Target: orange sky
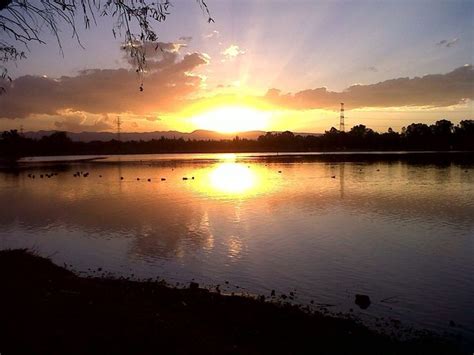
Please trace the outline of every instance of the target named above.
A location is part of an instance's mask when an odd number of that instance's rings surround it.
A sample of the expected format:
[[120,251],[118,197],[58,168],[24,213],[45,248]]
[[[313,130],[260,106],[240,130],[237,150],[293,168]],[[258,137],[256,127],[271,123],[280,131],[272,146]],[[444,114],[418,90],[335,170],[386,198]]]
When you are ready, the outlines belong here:
[[[55,54],[53,37],[44,46],[32,45],[27,59],[9,67],[13,82],[4,84],[8,91],[0,97],[0,129],[48,130],[85,131],[114,131],[117,116],[121,117],[124,131],[177,130],[187,132],[197,129],[207,129],[228,132],[248,130],[288,130],[300,132],[322,132],[338,125],[340,102],[345,102],[347,127],[362,123],[378,131],[384,131],[391,127],[396,130],[413,122],[431,123],[444,118],[458,123],[461,119],[473,119],[474,73],[472,63],[473,43],[472,18],[473,4],[435,1],[427,8],[421,4],[383,2],[374,7],[372,1],[363,1],[359,4],[318,2],[296,2],[290,14],[284,5],[270,1],[248,2],[246,7],[232,7],[231,2],[209,2],[216,23],[208,24],[193,2],[177,1],[170,17],[158,30],[161,42],[146,43],[147,63],[146,72],[142,78],[138,77],[119,40],[114,40],[107,31],[108,19],[88,31],[79,31],[86,49],[68,41],[64,43],[65,57]],[[345,21],[338,21],[341,11],[347,14]],[[144,91],[138,90],[143,78]]]

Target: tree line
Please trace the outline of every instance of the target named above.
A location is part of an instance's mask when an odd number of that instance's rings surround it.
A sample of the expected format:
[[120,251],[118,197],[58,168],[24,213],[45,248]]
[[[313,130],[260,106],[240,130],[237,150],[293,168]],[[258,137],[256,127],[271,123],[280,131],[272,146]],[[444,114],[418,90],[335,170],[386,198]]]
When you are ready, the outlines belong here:
[[3,132],[0,139],[0,156],[4,159],[16,159],[25,156],[60,155],[80,155],[168,153],[215,152],[284,152],[339,151],[376,150],[385,151],[408,150],[429,150],[450,151],[455,150],[474,151],[474,120],[463,120],[457,125],[444,119],[438,121],[431,125],[420,123],[414,123],[402,128],[401,132],[396,132],[389,128],[387,132],[379,133],[362,124],[354,126],[346,133],[333,128],[321,135],[296,135],[289,131],[278,133],[269,132],[261,136],[256,140],[236,138],[224,140],[189,140],[163,137],[146,141],[129,141],[121,142],[117,140],[84,142],[75,142],[70,139],[66,132],[55,132],[50,135],[37,139],[26,138],[17,131],[13,130]]

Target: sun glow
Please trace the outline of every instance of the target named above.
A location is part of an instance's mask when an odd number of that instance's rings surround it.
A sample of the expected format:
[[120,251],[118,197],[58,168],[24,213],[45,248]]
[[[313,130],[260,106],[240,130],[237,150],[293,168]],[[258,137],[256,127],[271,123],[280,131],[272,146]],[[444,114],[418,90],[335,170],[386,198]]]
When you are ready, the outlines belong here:
[[255,130],[267,130],[271,113],[248,107],[232,106],[227,106],[214,109],[195,116],[191,119],[193,123],[197,128],[202,129],[211,130],[223,133],[234,133]]
[[256,164],[252,164],[240,162],[233,160],[231,156],[223,157],[224,161],[202,169],[194,173],[195,177],[195,182],[191,184],[194,189],[208,197],[230,199],[255,197],[262,194],[267,194],[275,190],[277,187],[276,181],[282,178],[275,170]]
[[229,194],[240,194],[254,187],[257,181],[257,177],[255,173],[245,166],[241,164],[231,163],[223,163],[213,170],[210,174],[210,185],[217,190]]

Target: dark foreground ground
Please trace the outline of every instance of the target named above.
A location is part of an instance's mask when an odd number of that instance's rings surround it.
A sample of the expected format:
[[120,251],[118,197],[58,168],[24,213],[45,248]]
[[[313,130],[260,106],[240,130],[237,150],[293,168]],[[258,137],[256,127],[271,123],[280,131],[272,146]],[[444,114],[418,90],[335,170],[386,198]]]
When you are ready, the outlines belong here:
[[426,335],[404,342],[375,333],[349,319],[334,318],[315,313],[309,313],[293,306],[276,304],[239,296],[224,296],[194,287],[186,289],[176,289],[157,282],[138,282],[121,279],[81,278],[41,257],[35,256],[23,250],[0,251],[0,354],[5,355],[17,353],[48,354],[96,353],[107,354],[127,353],[132,354],[172,354],[176,353],[193,354],[225,354],[229,353],[260,354],[303,354],[452,354],[461,353],[452,342]]

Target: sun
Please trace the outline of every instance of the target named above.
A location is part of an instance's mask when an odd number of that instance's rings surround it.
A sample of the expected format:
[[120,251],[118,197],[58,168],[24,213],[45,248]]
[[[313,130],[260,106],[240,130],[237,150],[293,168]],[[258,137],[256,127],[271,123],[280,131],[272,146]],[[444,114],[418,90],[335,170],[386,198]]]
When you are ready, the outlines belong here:
[[203,129],[215,131],[223,133],[233,133],[257,130],[266,130],[268,127],[270,116],[269,112],[264,111],[249,107],[237,106],[226,106],[213,109],[192,117],[192,123],[199,129]]

